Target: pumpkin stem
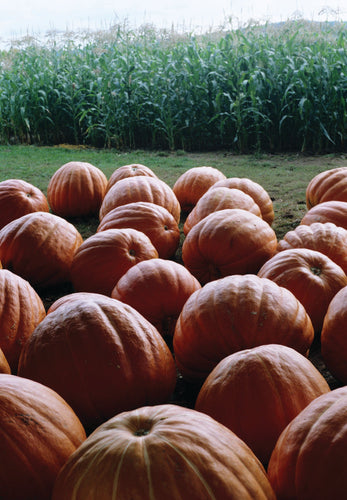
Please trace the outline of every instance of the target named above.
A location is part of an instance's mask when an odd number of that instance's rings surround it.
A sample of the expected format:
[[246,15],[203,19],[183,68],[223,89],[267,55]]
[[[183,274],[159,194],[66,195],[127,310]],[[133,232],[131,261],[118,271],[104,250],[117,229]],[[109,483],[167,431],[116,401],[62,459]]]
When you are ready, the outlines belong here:
[[149,434],[150,433],[150,429],[141,428],[137,430],[134,433],[135,436],[144,436]]
[[313,274],[317,276],[319,276],[320,275],[322,271],[321,268],[316,267],[312,266],[310,269]]

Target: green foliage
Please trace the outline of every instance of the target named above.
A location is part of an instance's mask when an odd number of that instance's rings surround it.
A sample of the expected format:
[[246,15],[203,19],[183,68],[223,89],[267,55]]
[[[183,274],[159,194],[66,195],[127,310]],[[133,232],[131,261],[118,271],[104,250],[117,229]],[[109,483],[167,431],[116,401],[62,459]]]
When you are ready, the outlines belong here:
[[295,21],[275,27],[271,25],[206,34],[200,36],[155,30],[149,27],[134,32],[126,27],[117,26],[101,33],[89,33],[86,37],[54,38],[43,44],[32,40],[0,53],[0,144],[21,143],[48,145],[66,143],[123,149],[136,148],[191,151],[226,149],[239,152],[270,151],[309,151],[313,152],[344,151],[346,147],[347,123],[347,75],[346,26],[308,23]]

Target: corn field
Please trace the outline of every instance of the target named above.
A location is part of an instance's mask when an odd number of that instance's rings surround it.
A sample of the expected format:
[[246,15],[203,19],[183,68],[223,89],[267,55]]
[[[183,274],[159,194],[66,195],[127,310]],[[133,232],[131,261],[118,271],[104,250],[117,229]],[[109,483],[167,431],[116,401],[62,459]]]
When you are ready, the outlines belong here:
[[124,26],[114,26],[101,32],[48,37],[43,43],[32,38],[12,45],[9,49],[0,51],[0,143],[50,145],[66,143],[118,149],[161,149],[199,151],[224,149],[240,153],[260,151],[274,152],[297,151],[315,153],[346,151],[347,129],[347,58],[346,43],[347,27],[345,23],[322,24],[293,21],[277,26],[253,26],[248,28],[195,35],[170,31],[159,31],[149,26],[134,31]]

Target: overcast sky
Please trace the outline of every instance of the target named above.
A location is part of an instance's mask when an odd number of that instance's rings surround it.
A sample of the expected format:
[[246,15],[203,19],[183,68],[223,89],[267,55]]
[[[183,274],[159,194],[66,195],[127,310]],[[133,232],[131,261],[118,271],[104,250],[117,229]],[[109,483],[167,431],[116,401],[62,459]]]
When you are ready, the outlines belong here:
[[130,25],[135,27],[145,23],[152,23],[159,27],[169,28],[173,26],[190,30],[196,27],[206,29],[219,26],[226,19],[230,17],[236,26],[244,25],[251,19],[262,22],[269,21],[284,21],[294,17],[303,17],[310,20],[347,20],[347,0],[207,0],[60,0],[56,1],[38,0],[0,0],[1,4],[0,17],[0,39],[7,40],[26,35],[44,34],[50,30],[76,30],[88,28],[93,29],[107,28],[116,23],[127,21]]

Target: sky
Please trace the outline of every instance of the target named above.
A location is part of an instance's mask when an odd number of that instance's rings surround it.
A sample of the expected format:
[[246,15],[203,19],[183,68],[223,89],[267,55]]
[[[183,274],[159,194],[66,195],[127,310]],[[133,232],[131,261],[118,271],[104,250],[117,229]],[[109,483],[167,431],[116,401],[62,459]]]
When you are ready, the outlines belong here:
[[147,23],[153,24],[159,28],[172,28],[188,30],[203,30],[220,27],[228,18],[234,27],[239,27],[251,21],[262,22],[274,22],[297,18],[322,21],[331,20],[347,20],[347,0],[207,0],[61,0],[57,1],[37,0],[0,0],[0,40],[5,41],[28,35],[43,35],[50,31],[77,31],[81,29],[97,29],[108,28],[113,25],[126,22],[129,26],[137,27]]

